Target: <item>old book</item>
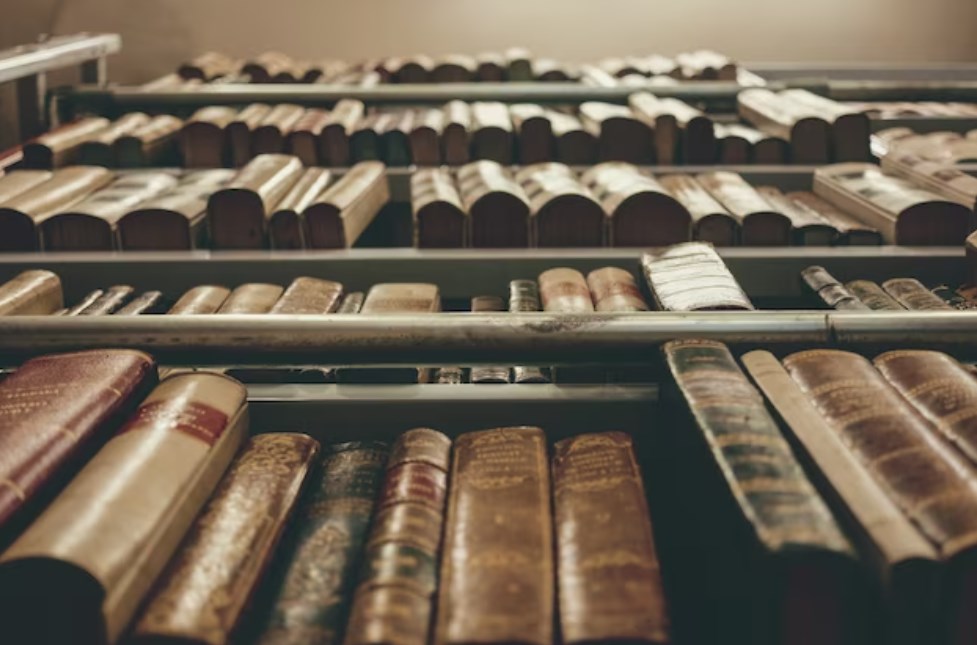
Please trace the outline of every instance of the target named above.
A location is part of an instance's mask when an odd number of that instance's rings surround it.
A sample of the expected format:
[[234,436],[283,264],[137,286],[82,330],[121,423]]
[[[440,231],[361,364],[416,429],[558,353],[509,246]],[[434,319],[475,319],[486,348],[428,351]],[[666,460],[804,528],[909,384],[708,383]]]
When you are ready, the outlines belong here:
[[[717,138],[721,132],[723,136],[739,138],[749,146],[749,155],[747,163],[759,165],[783,165],[788,163],[790,158],[790,147],[788,141],[742,124],[735,123],[722,125],[716,124]],[[719,142],[720,150],[720,163],[723,163],[723,144]],[[725,163],[735,163],[726,159]]]
[[553,134],[555,150],[553,160],[570,165],[590,165],[596,163],[598,158],[598,142],[596,137],[584,127],[580,119],[574,115],[547,109],[546,114],[550,122]]
[[467,103],[455,100],[448,103],[443,107],[443,117],[441,133],[441,157],[444,164],[451,165],[462,165],[468,163],[471,158],[471,146],[470,133],[473,123],[473,117],[471,107]]
[[311,248],[351,248],[390,198],[385,166],[379,162],[363,162],[354,166],[321,194],[303,213],[306,225],[307,246]]
[[[245,387],[219,374],[201,373],[174,375],[160,382],[121,429],[76,476],[57,499],[0,558],[0,597],[4,597],[4,610],[16,611],[8,625],[12,634],[26,634],[35,643],[116,642],[246,437],[248,419]],[[55,607],[59,615],[58,622],[40,619]]]
[[645,253],[641,259],[644,274],[651,293],[659,309],[669,311],[734,310],[754,310],[753,306],[749,299],[716,251],[708,244],[693,242],[673,246],[657,252]]
[[235,288],[227,297],[215,313],[222,314],[263,314],[268,313],[282,295],[284,289],[279,285],[260,283],[246,283]]
[[113,143],[113,154],[120,168],[155,167],[180,164],[177,143],[178,135],[183,126],[183,121],[174,115],[155,115],[145,124],[131,132],[119,136]]
[[258,155],[244,167],[228,185],[210,196],[207,206],[211,242],[214,249],[259,249],[266,246],[266,229],[268,217],[303,174],[302,164],[296,157],[280,154]]
[[109,184],[114,176],[112,172],[100,167],[75,166],[57,170],[51,178],[13,197],[0,205],[0,251],[32,251],[39,249],[40,237],[36,223],[69,207],[95,191]]
[[552,162],[524,167],[516,173],[515,178],[522,185],[530,204],[531,223],[535,245],[541,247],[598,247],[603,245],[606,216],[602,207],[594,195],[567,165]]
[[805,191],[794,191],[786,194],[798,209],[802,209],[829,222],[839,232],[834,241],[835,245],[853,246],[858,245],[880,245],[884,242],[878,230],[862,222],[853,216],[840,210],[828,202],[811,192]]
[[508,105],[509,112],[517,137],[518,159],[521,164],[532,164],[555,160],[555,144],[552,123],[546,110],[538,104],[526,103]]
[[29,315],[47,315],[61,310],[64,305],[62,285],[59,276],[51,271],[34,269],[21,272],[12,279],[0,285],[0,316]]
[[647,93],[639,93],[629,97],[629,103],[636,116],[654,128],[655,144],[658,163],[664,165],[674,165],[680,162],[685,164],[706,165],[716,163],[718,152],[712,119],[697,109],[679,100],[670,97],[659,98]]
[[319,157],[322,162],[332,167],[345,167],[350,165],[350,159],[349,136],[355,126],[365,113],[365,105],[360,101],[349,99],[343,99],[336,103],[320,132],[319,139],[320,152]]
[[251,151],[253,155],[272,154],[279,154],[286,152],[286,140],[293,127],[303,116],[306,110],[302,106],[291,104],[282,103],[274,106],[260,121],[251,134]]
[[885,490],[839,436],[826,423],[776,358],[767,351],[754,351],[743,355],[742,362],[757,385],[783,421],[783,427],[798,454],[810,465],[814,480],[839,518],[843,519],[850,535],[874,573],[879,591],[874,594],[881,601],[879,626],[882,631],[882,642],[903,645],[918,645],[927,641],[931,632],[938,580],[938,558],[934,548],[888,496]]
[[695,240],[712,244],[716,246],[732,246],[738,243],[739,239],[741,219],[732,213],[721,204],[691,175],[665,175],[658,178],[659,184],[666,190],[684,207],[691,217],[692,236]]
[[80,316],[101,316],[114,314],[118,310],[123,307],[135,291],[133,287],[129,285],[113,285],[103,292],[89,304],[76,313]]
[[670,627],[664,586],[661,575],[642,478],[630,436],[618,431],[582,435],[555,443],[552,465],[554,514],[560,630],[563,644],[617,642],[666,644],[670,642]]
[[792,163],[823,164],[831,162],[831,138],[830,125],[815,109],[787,99],[782,95],[763,88],[752,88],[740,92],[737,98],[738,112],[741,117],[760,130],[790,142]]
[[345,645],[427,645],[437,581],[437,563],[439,558],[451,446],[451,440],[439,432],[424,427],[406,431],[394,442],[369,536],[344,640]]
[[223,106],[208,106],[195,111],[181,128],[179,135],[179,145],[184,167],[191,168],[216,168],[224,166],[226,148],[227,144],[226,127],[237,118],[237,112],[234,108]]
[[263,103],[253,103],[244,107],[225,128],[225,135],[229,151],[231,165],[238,168],[245,166],[254,156],[252,141],[254,131],[262,121],[273,110],[270,105]]
[[276,77],[283,73],[291,70],[295,61],[287,55],[277,51],[267,51],[259,54],[250,60],[246,61],[241,67],[241,71],[250,76],[252,83],[264,84],[274,82]]
[[457,171],[458,187],[464,210],[469,215],[470,245],[477,248],[524,248],[530,246],[531,235],[529,198],[508,169],[495,162],[484,160],[466,164]]
[[866,310],[870,308],[853,294],[823,267],[815,265],[808,267],[801,271],[801,276],[806,285],[829,307],[839,310]]
[[85,142],[99,135],[111,125],[110,120],[100,117],[86,117],[41,135],[23,145],[23,166],[29,169],[50,169],[62,167],[77,161],[81,146]]
[[227,288],[213,285],[202,285],[193,288],[184,293],[168,311],[167,315],[191,315],[212,314],[218,312],[230,293]]
[[324,168],[312,167],[305,169],[290,189],[269,214],[267,226],[269,238],[272,248],[279,249],[301,249],[306,247],[306,226],[303,215],[306,209],[324,192],[332,177],[330,171]]
[[732,124],[715,123],[714,130],[716,139],[717,157],[717,163],[721,165],[746,165],[750,163],[753,155],[753,148],[751,139],[745,136],[743,132],[733,129]]
[[206,225],[207,203],[211,195],[227,186],[236,175],[235,171],[228,169],[189,171],[179,177],[178,183],[136,206],[118,220],[117,225],[119,243],[123,250],[191,250],[206,246],[207,229]]
[[692,218],[688,210],[653,177],[638,170],[634,165],[617,162],[610,162],[595,166],[583,173],[581,179],[599,199],[608,217],[608,241],[611,246],[633,246],[638,247],[662,246],[691,240]]
[[582,103],[579,107],[579,115],[584,127],[591,131],[598,139],[598,159],[602,161],[622,161],[637,164],[649,164],[655,161],[653,142],[654,131],[643,120],[637,119],[629,107],[591,101]]
[[[514,280],[509,283],[509,292],[508,309],[510,313],[537,312],[542,310],[539,293],[539,289],[535,280]],[[534,366],[513,366],[513,382],[518,384],[537,383],[548,383],[549,379],[540,367]]]
[[893,278],[882,283],[882,287],[889,295],[906,309],[913,310],[947,311],[954,309],[942,299],[934,294],[916,279],[910,278]]
[[942,161],[933,161],[913,153],[896,150],[881,157],[881,166],[884,171],[901,176],[950,200],[972,209],[977,205],[977,178]]
[[115,312],[114,315],[139,315],[157,313],[160,306],[163,300],[163,295],[161,291],[154,290],[145,292],[134,298]]
[[389,119],[379,125],[381,159],[389,166],[406,167],[413,164],[410,138],[416,113],[412,110],[401,110],[389,114]]
[[790,220],[791,228],[791,240],[793,244],[803,246],[828,246],[833,244],[838,235],[838,231],[830,222],[815,211],[798,204],[774,186],[757,186],[756,191],[775,211],[780,213]]
[[548,312],[571,313],[587,313],[595,311],[590,290],[587,281],[578,270],[567,268],[554,268],[543,272],[538,276],[539,290],[543,310]]
[[272,560],[288,522],[297,507],[304,484],[311,476],[319,451],[319,443],[307,435],[290,433],[272,433],[253,436],[231,466],[174,557],[167,566],[135,624],[131,637],[132,643],[157,643],[167,638],[202,645],[225,645],[232,641]]
[[190,61],[180,65],[177,72],[183,79],[198,79],[206,81],[232,73],[238,69],[238,61],[222,53],[212,51],[203,53]]
[[463,368],[456,366],[439,367],[436,373],[435,383],[439,385],[455,385],[465,383],[465,372]]
[[287,137],[287,149],[288,153],[298,157],[304,166],[318,166],[323,164],[325,160],[320,160],[319,153],[319,139],[321,132],[329,121],[329,114],[326,110],[317,108],[308,108],[304,113],[293,125]]
[[649,308],[632,274],[628,271],[615,267],[605,267],[589,272],[586,280],[594,305],[594,311],[647,311]]
[[51,179],[53,175],[52,171],[42,170],[17,170],[10,172],[6,172],[0,176],[0,206],[29,190]]
[[[81,314],[81,312],[89,308],[105,294],[104,289],[97,289],[88,293],[81,299],[70,307],[65,309],[62,315],[69,316],[76,316]],[[53,315],[59,315],[57,312]]]
[[506,81],[532,81],[534,77],[532,69],[532,59],[529,51],[520,47],[513,47],[504,51],[502,55],[505,60],[506,76]]
[[53,354],[29,360],[0,383],[0,410],[3,414],[1,442],[4,459],[0,466],[0,479],[5,483],[0,490],[0,540],[5,546],[39,510],[43,508],[76,471],[105,441],[155,384],[157,379],[156,367],[151,357],[140,352],[125,350],[94,350],[64,354]]
[[278,570],[268,586],[270,611],[256,632],[253,642],[262,645],[297,645],[305,643],[340,644],[356,580],[355,575],[361,559],[370,521],[381,486],[384,465],[388,456],[386,444],[374,442],[350,442],[325,447],[319,472],[310,480],[306,494],[296,514],[294,535],[278,551]]
[[388,60],[386,66],[397,83],[410,84],[422,84],[432,82],[431,75],[435,62],[427,55],[416,55],[411,57],[400,57]]
[[372,112],[363,116],[351,130],[349,135],[350,157],[350,163],[354,164],[365,161],[378,161],[383,160],[380,136],[380,132],[384,129],[389,122],[395,118],[390,112]]
[[[511,382],[510,366],[486,366],[471,366],[469,379],[472,384],[507,384]],[[500,312],[506,311],[506,305],[501,298],[494,296],[476,296],[471,299],[471,313]]]
[[441,164],[441,133],[444,126],[445,115],[440,108],[417,108],[414,112],[414,117],[409,135],[410,151],[412,162],[418,166],[437,166]]
[[411,177],[411,197],[415,236],[415,246],[419,248],[460,248],[467,246],[468,234],[468,218],[453,178],[446,168],[426,168],[416,170]]
[[830,427],[869,471],[888,496],[930,541],[945,564],[936,634],[944,642],[963,645],[977,637],[977,618],[969,608],[977,578],[973,570],[974,550],[977,545],[977,500],[970,463],[948,443],[936,439],[933,428],[912,406],[866,359],[856,354],[834,350],[810,350],[793,354],[784,359],[784,366]]
[[355,314],[359,313],[362,307],[365,296],[364,292],[353,292],[347,294],[343,297],[339,307],[336,312],[339,314]]
[[448,55],[435,60],[430,73],[430,81],[434,83],[449,83],[470,82],[474,80],[477,64],[473,57],[461,55]]
[[78,163],[85,165],[96,165],[111,168],[121,166],[116,158],[114,144],[121,136],[130,136],[133,132],[146,125],[151,120],[147,114],[140,112],[132,112],[124,115],[112,122],[108,127],[103,129],[94,137],[86,140],[79,146],[78,155]]
[[509,164],[513,162],[514,138],[512,122],[505,104],[497,102],[475,102],[470,105],[471,120],[470,124],[472,157],[477,160],[484,159],[495,161],[501,164]]
[[434,640],[435,645],[459,645],[465,643],[523,643],[527,645],[549,645],[553,642],[554,596],[553,582],[554,572],[550,487],[545,436],[540,428],[510,427],[463,434],[456,439],[453,453],[440,579],[437,618]]
[[476,56],[476,80],[483,82],[491,82],[495,83],[505,81],[507,63],[505,58],[502,54],[495,52],[484,52]]
[[533,78],[539,82],[570,82],[575,80],[575,73],[571,67],[566,66],[555,60],[547,58],[537,58],[532,61]]
[[119,221],[129,212],[144,202],[177,185],[178,180],[174,174],[164,171],[139,171],[121,175],[107,186],[91,194],[82,200],[39,221],[43,248],[52,251],[110,251],[119,247]]
[[791,220],[783,214],[776,211],[772,205],[738,174],[722,171],[701,173],[696,178],[701,185],[711,193],[713,197],[740,220],[740,243],[745,246],[785,246],[791,243]]
[[689,535],[699,556],[701,548],[709,548],[709,579],[697,593],[709,601],[707,615],[698,614],[702,622],[722,625],[722,632],[733,629],[740,639],[752,643],[856,643],[848,629],[860,614],[851,597],[858,580],[859,563],[851,546],[765,407],[763,397],[749,382],[724,344],[705,340],[682,340],[666,343],[663,349],[668,369],[675,380],[677,409],[686,413],[694,432],[676,436],[674,450],[683,457],[683,471],[674,485],[688,486],[687,504],[709,504],[696,522],[700,536]]
[[872,160],[869,143],[871,132],[869,116],[846,105],[802,89],[789,89],[781,92],[780,96],[785,99],[811,109],[822,116],[830,125],[831,156],[835,162],[867,162]]
[[884,291],[877,283],[866,280],[856,280],[845,283],[846,289],[863,303],[871,310],[880,310],[901,311],[905,308]]

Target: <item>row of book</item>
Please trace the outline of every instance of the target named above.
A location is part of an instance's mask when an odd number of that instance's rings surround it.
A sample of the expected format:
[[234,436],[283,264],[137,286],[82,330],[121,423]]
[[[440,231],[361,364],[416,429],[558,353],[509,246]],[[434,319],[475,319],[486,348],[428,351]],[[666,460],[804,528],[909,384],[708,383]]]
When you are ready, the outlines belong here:
[[939,285],[930,289],[914,278],[892,278],[879,284],[870,280],[856,279],[842,283],[823,267],[815,265],[807,268],[801,272],[801,277],[812,293],[816,294],[824,304],[831,308],[841,310],[860,310],[901,311],[905,310],[932,311],[977,310],[977,287],[967,284],[957,286]]
[[977,118],[977,103],[968,103],[952,101],[943,102],[927,101],[909,102],[905,101],[893,102],[851,102],[847,103],[854,109],[867,114],[873,118],[885,119],[914,118],[947,118],[970,119]]

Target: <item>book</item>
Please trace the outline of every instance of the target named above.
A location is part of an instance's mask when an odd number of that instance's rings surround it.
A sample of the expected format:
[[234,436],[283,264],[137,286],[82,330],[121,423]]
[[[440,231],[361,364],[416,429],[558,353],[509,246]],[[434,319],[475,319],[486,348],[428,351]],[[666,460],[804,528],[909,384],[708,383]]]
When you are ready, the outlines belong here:
[[[539,288],[535,280],[514,280],[509,283],[508,309],[509,313],[537,312],[542,310],[539,293]],[[534,366],[513,366],[512,371],[512,381],[517,384],[540,383],[548,383],[549,379],[540,367]]]
[[220,314],[264,314],[269,312],[284,292],[283,288],[279,285],[260,283],[246,283],[235,288],[227,297],[215,313]]
[[379,124],[378,129],[381,159],[389,166],[404,167],[412,165],[412,158],[410,138],[410,134],[413,130],[413,124],[415,117],[415,112],[411,110],[402,110],[395,113],[389,113],[388,118]]
[[235,72],[239,66],[238,62],[223,53],[210,51],[202,54],[187,62],[181,64],[176,72],[182,79],[198,79],[206,81]]
[[477,68],[477,63],[473,57],[461,55],[447,55],[435,60],[430,75],[430,82],[435,83],[461,83],[474,81]]
[[[471,366],[469,379],[472,384],[507,384],[511,382],[510,366],[486,366]],[[501,298],[494,296],[476,296],[471,299],[471,313],[498,312],[506,311],[506,305]]]
[[360,312],[364,299],[364,292],[353,292],[351,293],[347,293],[342,299],[339,307],[336,312],[339,314],[356,314]]
[[594,310],[599,312],[608,311],[648,311],[649,308],[633,276],[629,271],[615,267],[604,267],[590,272],[587,276],[586,280],[594,305]]
[[884,291],[906,309],[910,310],[937,311],[946,311],[954,309],[941,298],[933,293],[915,278],[894,278],[881,283]]
[[521,184],[530,204],[531,223],[535,245],[539,247],[598,247],[603,245],[606,215],[602,207],[594,195],[567,165],[552,162],[523,167],[515,175],[515,179]]
[[552,464],[554,522],[556,537],[557,590],[560,630],[563,643],[629,642],[666,644],[670,642],[670,629],[667,605],[643,482],[630,436],[619,431],[581,435],[555,443]]
[[389,121],[395,118],[392,114],[385,112],[372,112],[364,115],[350,131],[349,137],[350,157],[350,163],[354,164],[366,161],[383,161],[380,137],[380,133]]
[[831,135],[829,123],[820,115],[819,110],[791,100],[783,95],[761,88],[750,88],[740,92],[737,97],[738,115],[760,130],[790,142],[791,163],[806,164],[825,164],[831,162]]
[[83,316],[101,316],[114,314],[118,310],[123,307],[135,291],[133,287],[129,285],[113,285],[103,292],[89,304],[82,309],[78,311],[76,315]]
[[113,154],[119,167],[124,168],[174,166],[180,165],[177,143],[178,136],[183,126],[183,121],[175,116],[163,114],[154,116],[145,124],[130,132],[121,135],[113,143]]
[[135,131],[144,126],[151,120],[147,114],[140,112],[131,112],[124,115],[115,120],[107,127],[103,129],[94,137],[86,140],[79,146],[78,155],[78,163],[82,165],[96,165],[111,168],[120,166],[115,154],[114,144],[120,137],[130,135]]
[[495,162],[484,160],[463,165],[457,172],[458,188],[464,209],[469,215],[470,245],[477,248],[524,248],[530,246],[531,234],[529,198],[508,169]]
[[329,115],[328,119],[320,131],[319,140],[319,157],[326,165],[334,167],[345,167],[350,165],[350,157],[349,136],[365,112],[365,105],[360,101],[349,99],[342,99],[336,103]]
[[132,643],[152,643],[168,638],[203,645],[225,645],[237,634],[261,582],[270,566],[287,524],[295,512],[305,483],[312,477],[313,467],[318,460],[319,444],[309,436],[295,433],[271,433],[252,436],[232,464],[180,547],[163,572],[135,622],[130,638]]
[[225,128],[225,132],[231,165],[237,168],[245,166],[254,156],[252,145],[252,140],[254,131],[262,121],[271,112],[272,107],[265,103],[252,103],[245,106]]
[[643,271],[649,288],[658,308],[665,311],[740,310],[754,310],[753,305],[721,258],[710,245],[698,242],[693,242],[673,246],[660,251],[643,254],[641,260]]
[[124,316],[160,313],[158,310],[163,300],[163,295],[161,291],[153,290],[145,292],[134,298],[115,312],[114,315],[120,315]]
[[739,241],[741,218],[733,214],[721,204],[691,175],[674,174],[657,177],[659,184],[681,204],[689,214],[691,219],[691,232],[693,239],[719,246],[733,246]]
[[384,466],[388,456],[387,445],[376,442],[351,442],[324,447],[318,473],[309,481],[307,490],[295,515],[295,531],[277,552],[276,575],[269,580],[265,589],[270,608],[253,634],[256,645],[285,645],[305,643],[341,643],[349,606],[356,583],[356,573],[363,556],[364,544],[383,477]]
[[269,214],[267,226],[269,238],[272,248],[279,249],[301,249],[306,247],[306,226],[303,215],[305,211],[326,189],[332,178],[331,172],[326,168],[310,167],[304,170],[297,180]]
[[554,598],[554,567],[550,488],[545,437],[538,427],[510,427],[462,434],[456,439],[453,452],[440,572],[439,596],[434,639],[435,645],[451,645],[476,642],[517,643],[548,645],[553,642]]
[[477,160],[484,159],[495,161],[501,164],[509,164],[513,162],[514,142],[513,128],[507,106],[499,102],[474,102],[470,104],[471,119],[470,124],[472,157]]
[[832,223],[815,211],[798,204],[792,199],[787,196],[778,188],[771,186],[758,186],[755,191],[775,210],[789,219],[791,227],[791,243],[799,246],[828,246],[833,244],[839,233]]
[[413,163],[418,166],[439,166],[441,162],[441,133],[444,126],[445,115],[440,108],[417,108],[414,113],[414,117],[409,135],[410,153]]
[[[467,164],[471,159],[471,147],[470,132],[473,122],[472,108],[465,102],[455,100],[447,103],[443,108],[443,116],[441,132],[441,160],[448,165],[460,165]],[[504,161],[508,163],[511,159]],[[505,138],[504,133],[501,138]]]
[[6,172],[0,176],[0,205],[4,204],[21,194],[51,179],[53,175],[52,171],[42,170],[14,170],[16,171]]
[[303,215],[306,224],[307,246],[311,248],[351,248],[389,200],[390,196],[385,167],[381,162],[370,161],[356,164],[323,192],[304,210]]
[[870,310],[880,310],[901,311],[905,308],[884,291],[877,283],[866,280],[854,280],[846,283],[845,288],[853,295],[866,305]]
[[166,315],[196,315],[217,313],[230,294],[230,290],[222,286],[210,285],[203,285],[192,288],[184,293],[168,311]]
[[58,275],[50,271],[34,269],[21,272],[10,280],[0,284],[0,316],[29,315],[45,315],[52,314],[62,309],[64,305],[62,284]]
[[569,268],[554,268],[543,272],[538,276],[539,292],[543,309],[548,312],[571,313],[589,313],[594,311],[594,306],[587,281],[579,271]]
[[[80,315],[81,312],[89,308],[105,294],[104,289],[97,289],[88,293],[80,300],[70,307],[65,309],[60,315],[71,316]],[[53,315],[59,315],[58,312]]]
[[530,52],[524,48],[514,47],[504,51],[502,55],[505,59],[506,73],[506,81],[529,81],[533,80],[532,60]]
[[909,152],[896,150],[881,157],[880,164],[885,172],[903,177],[950,200],[972,209],[977,208],[977,178],[941,161],[933,161]]
[[484,52],[476,56],[476,76],[478,81],[485,82],[501,82],[505,80],[507,62],[502,54],[494,52]]
[[286,152],[286,140],[288,135],[305,113],[305,108],[299,105],[280,103],[272,107],[268,113],[263,116],[251,134],[251,154],[256,156],[266,154],[281,154]]
[[802,89],[788,89],[780,93],[781,97],[815,111],[823,117],[830,125],[831,158],[837,162],[868,162],[872,160],[869,143],[871,132],[869,116],[841,103]]
[[[116,643],[148,592],[246,437],[248,418],[245,387],[219,374],[201,372],[174,375],[163,380],[148,396],[117,434],[111,438],[44,512],[0,558],[0,597],[4,598],[11,634],[23,634],[36,643],[93,642]],[[58,609],[59,621],[40,619],[54,609]]]
[[641,92],[629,96],[629,105],[636,115],[648,124],[653,125],[658,163],[664,165],[676,165],[680,163],[699,165],[714,164],[718,157],[718,152],[713,121],[702,112],[682,101],[670,97],[660,98],[646,92]]
[[554,110],[547,110],[546,114],[551,124],[554,139],[555,151],[555,161],[570,165],[590,165],[598,162],[598,142],[596,137],[584,127],[580,119],[574,115]]
[[178,135],[179,148],[184,168],[218,168],[224,166],[226,148],[227,144],[226,127],[237,118],[237,109],[225,106],[207,106],[196,111],[184,123]]
[[255,157],[242,169],[228,185],[212,194],[207,201],[208,222],[212,247],[216,249],[260,249],[266,246],[266,229],[269,216],[303,174],[302,164],[296,157],[282,154],[268,154]]
[[468,245],[468,218],[453,178],[446,168],[420,168],[412,174],[410,183],[412,208],[415,237],[415,246],[419,248],[461,248]]
[[343,285],[337,282],[310,277],[296,277],[271,308],[268,313],[273,314],[314,314],[319,315],[333,313],[338,309],[343,295]]
[[463,368],[456,366],[444,366],[437,369],[435,383],[439,385],[455,385],[465,383],[465,374]]
[[638,119],[628,107],[614,104],[589,101],[579,105],[579,116],[585,128],[598,138],[598,159],[602,161],[620,161],[638,164],[647,164],[655,162],[653,141],[654,131],[643,121]]
[[839,310],[867,310],[870,308],[853,294],[823,267],[816,265],[812,265],[801,271],[801,276],[806,285],[829,307]]
[[788,246],[791,240],[791,220],[783,214],[778,212],[749,184],[738,174],[722,171],[701,173],[695,178],[713,197],[740,220],[740,243],[745,246]]
[[110,127],[111,123],[108,119],[101,117],[85,117],[45,133],[27,142],[22,147],[24,168],[50,170],[77,162],[82,143],[94,138]]
[[518,158],[521,164],[532,164],[555,160],[555,142],[552,123],[547,111],[538,104],[526,103],[508,105],[509,113],[517,136]]
[[294,124],[288,134],[286,148],[289,154],[297,156],[305,167],[322,165],[319,155],[319,138],[322,131],[329,121],[329,114],[326,110],[317,108],[309,108],[304,113]]
[[812,215],[825,220],[839,232],[834,241],[835,245],[853,246],[858,245],[880,245],[884,242],[878,230],[862,222],[853,216],[836,208],[829,202],[808,191],[795,191],[785,193],[797,209],[808,211]]

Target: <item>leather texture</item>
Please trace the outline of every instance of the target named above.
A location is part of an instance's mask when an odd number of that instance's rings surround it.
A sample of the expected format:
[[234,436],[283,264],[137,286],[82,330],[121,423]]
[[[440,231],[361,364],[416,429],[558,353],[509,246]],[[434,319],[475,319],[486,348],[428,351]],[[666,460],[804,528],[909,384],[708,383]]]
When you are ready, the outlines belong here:
[[647,253],[642,256],[642,265],[648,285],[659,309],[669,311],[734,310],[754,310],[753,305],[716,251],[708,244],[692,242],[673,246],[656,253]]
[[283,293],[283,288],[277,285],[258,283],[248,283],[239,286],[232,291],[217,311],[218,314],[261,314],[268,313]]
[[855,280],[847,283],[845,285],[849,292],[860,300],[871,310],[878,310],[901,311],[905,308],[884,291],[877,283],[866,280]]
[[393,314],[432,313],[440,311],[440,298],[438,289],[436,285],[423,283],[388,283],[374,285],[369,291],[359,313],[368,314]]
[[954,309],[941,298],[933,293],[917,280],[912,278],[896,278],[885,281],[881,287],[895,300],[905,308],[911,310],[934,311],[948,311]]
[[587,276],[587,282],[594,304],[594,309],[599,312],[610,311],[645,311],[649,309],[632,274],[628,271],[615,267],[606,267],[589,272]]
[[64,307],[62,285],[59,277],[53,272],[35,269],[22,272],[12,279],[0,285],[0,316],[25,315],[44,315],[53,314]]
[[585,313],[595,311],[590,290],[584,277],[580,272],[569,268],[554,268],[541,273],[538,278],[540,296],[544,311],[564,313]]
[[191,289],[184,294],[180,298],[166,314],[171,315],[196,315],[217,313],[231,292],[225,287],[210,285],[201,285]]
[[385,166],[379,161],[365,161],[355,165],[345,174],[322,193],[304,212],[309,234],[307,244],[314,248],[348,248],[352,246],[390,198]]
[[870,308],[853,294],[823,267],[814,264],[802,270],[801,277],[810,289],[819,296],[825,304],[837,310],[866,310]]
[[415,237],[415,246],[422,248],[458,248],[467,246],[468,230],[468,219],[454,180],[449,171],[444,168],[423,168],[415,171],[411,178],[411,204],[414,221]]
[[269,311],[270,314],[326,314],[335,312],[339,305],[343,292],[343,287],[341,283],[309,277],[297,277],[289,286]]

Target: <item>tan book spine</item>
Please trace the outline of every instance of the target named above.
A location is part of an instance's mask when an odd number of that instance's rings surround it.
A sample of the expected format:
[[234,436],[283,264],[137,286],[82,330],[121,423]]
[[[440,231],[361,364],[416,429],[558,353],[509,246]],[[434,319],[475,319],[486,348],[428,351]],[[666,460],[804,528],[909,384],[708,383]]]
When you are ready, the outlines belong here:
[[734,246],[739,240],[742,218],[732,213],[715,199],[695,178],[689,175],[667,175],[659,178],[660,184],[689,212],[692,222],[692,233],[695,240],[710,243],[716,246]]
[[188,290],[173,306],[166,314],[171,315],[189,315],[212,314],[217,312],[230,294],[229,290],[225,287],[210,285],[201,285]]
[[366,161],[354,166],[315,200],[304,212],[307,229],[307,245],[312,248],[351,248],[360,236],[390,199],[385,167],[380,161]]
[[25,315],[47,315],[58,311],[64,307],[63,294],[61,281],[55,273],[44,270],[28,270],[19,274],[11,280],[0,285],[0,316]]
[[591,292],[595,311],[645,311],[649,309],[632,274],[625,270],[615,267],[607,267],[591,271],[587,277],[587,284]]
[[274,314],[325,314],[334,313],[339,306],[343,293],[343,284],[336,282],[308,277],[297,277],[288,287],[267,313]]
[[268,313],[281,296],[284,290],[281,286],[261,283],[247,283],[234,289],[215,313],[222,314],[261,314]]
[[51,179],[53,175],[52,171],[40,170],[18,170],[13,172],[9,172],[0,176],[0,205],[2,205],[23,193]]

